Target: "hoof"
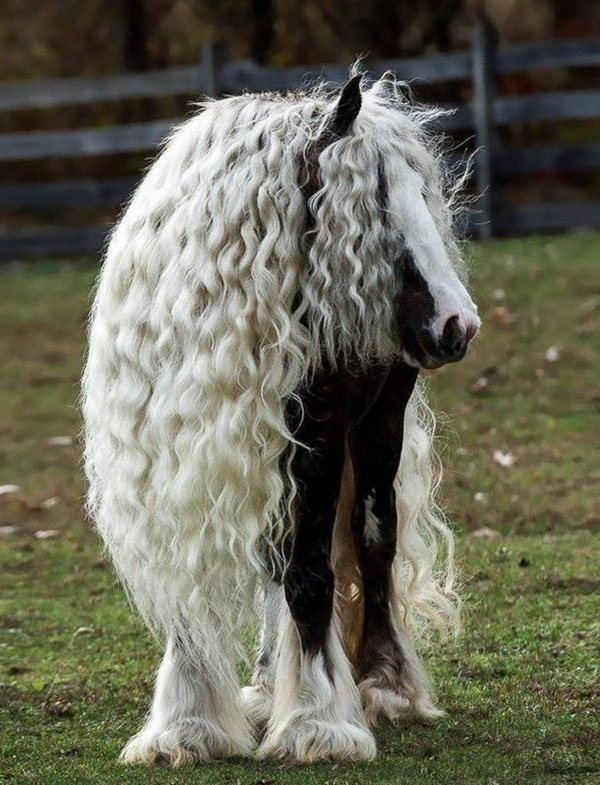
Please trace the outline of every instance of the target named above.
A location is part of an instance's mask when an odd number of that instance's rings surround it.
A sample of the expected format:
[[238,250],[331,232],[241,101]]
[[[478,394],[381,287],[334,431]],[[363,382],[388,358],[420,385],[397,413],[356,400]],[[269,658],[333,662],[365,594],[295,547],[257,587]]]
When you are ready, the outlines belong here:
[[272,729],[258,751],[259,759],[272,758],[285,759],[306,763],[323,760],[371,761],[376,755],[376,746],[374,738],[367,728],[348,722],[334,723],[316,719],[296,719],[292,717],[283,727]]
[[212,759],[249,754],[252,746],[250,739],[242,738],[235,739],[216,724],[200,718],[187,718],[162,727],[156,727],[150,724],[129,740],[120,755],[120,760],[127,764],[146,764],[161,763],[176,767],[188,764],[208,761]]
[[444,712],[435,706],[428,695],[409,696],[404,693],[401,687],[394,689],[378,686],[376,679],[367,679],[359,684],[359,688],[366,720],[371,725],[376,726],[385,721],[393,723],[420,720],[431,720],[443,716]]
[[240,694],[240,702],[247,719],[258,739],[265,731],[271,716],[273,708],[273,695],[271,691],[263,685],[243,687]]

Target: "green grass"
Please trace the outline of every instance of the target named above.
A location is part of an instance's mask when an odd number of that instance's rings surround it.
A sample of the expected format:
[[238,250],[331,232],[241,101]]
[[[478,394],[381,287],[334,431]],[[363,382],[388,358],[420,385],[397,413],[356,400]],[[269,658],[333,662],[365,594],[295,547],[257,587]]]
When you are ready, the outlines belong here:
[[[125,601],[96,538],[82,518],[76,398],[84,340],[84,324],[94,273],[92,267],[45,264],[12,267],[0,272],[0,349],[3,371],[0,387],[0,484],[16,483],[22,491],[0,497],[0,526],[16,526],[16,533],[0,537],[0,782],[42,784],[229,783],[233,785],[378,784],[506,785],[598,782],[595,643],[598,635],[598,489],[597,340],[600,293],[592,290],[600,254],[600,235],[578,235],[493,242],[474,246],[473,285],[485,326],[466,361],[431,375],[435,404],[447,414],[444,430],[444,503],[458,525],[460,560],[467,578],[466,633],[456,642],[436,643],[426,657],[448,715],[436,724],[377,730],[379,756],[374,764],[323,764],[299,767],[240,760],[174,771],[158,767],[125,769],[115,762],[119,749],[144,716],[160,654]],[[495,449],[514,455],[514,465],[505,469],[492,460]],[[468,532],[485,526],[498,532],[496,540],[475,539]],[[52,446],[46,441],[55,436],[72,436],[72,445]],[[38,539],[35,531],[57,529],[57,537]],[[558,347],[556,361],[546,359],[549,347]]]

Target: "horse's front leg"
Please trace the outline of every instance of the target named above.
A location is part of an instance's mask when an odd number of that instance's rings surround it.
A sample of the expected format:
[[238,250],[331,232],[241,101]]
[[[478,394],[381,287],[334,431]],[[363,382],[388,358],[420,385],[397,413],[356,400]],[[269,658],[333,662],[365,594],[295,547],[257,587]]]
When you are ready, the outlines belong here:
[[338,621],[334,609],[334,577],[331,565],[331,544],[344,460],[346,417],[343,405],[343,391],[333,378],[318,379],[303,397],[302,416],[295,433],[299,442],[292,465],[297,491],[292,549],[284,580],[285,604],[281,612],[273,708],[266,735],[259,751],[260,756],[288,757],[298,761],[312,761],[320,759],[373,759],[375,752],[375,742],[366,725],[357,688],[341,641]]
[[175,766],[187,763],[197,763],[228,756],[249,754],[252,746],[252,737],[246,719],[239,710],[237,678],[231,648],[221,646],[216,631],[206,627],[204,631],[206,643],[205,651],[197,651],[190,642],[179,639],[170,641],[158,672],[151,709],[144,726],[127,744],[121,754],[121,760],[126,763],[146,763],[163,762]]
[[401,363],[392,369],[374,405],[351,431],[350,446],[355,478],[355,501],[352,516],[352,526],[364,584],[364,618],[363,639],[359,662],[359,686],[367,719],[374,724],[381,718],[392,720],[410,716],[433,717],[441,713],[433,704],[431,688],[423,666],[401,621],[401,609],[394,589],[393,566],[397,545],[397,517],[394,481],[399,465],[402,449],[405,409],[416,382],[418,370]]

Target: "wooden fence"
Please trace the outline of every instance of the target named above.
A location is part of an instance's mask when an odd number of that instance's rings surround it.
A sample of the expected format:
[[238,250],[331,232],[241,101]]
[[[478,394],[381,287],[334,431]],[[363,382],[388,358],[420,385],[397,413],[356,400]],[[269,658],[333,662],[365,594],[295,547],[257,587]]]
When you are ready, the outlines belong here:
[[[600,141],[569,145],[543,144],[520,149],[504,149],[500,143],[498,129],[511,124],[540,121],[600,119],[600,90],[581,90],[512,96],[497,95],[496,83],[498,75],[535,70],[600,65],[600,40],[562,40],[496,49],[492,32],[482,23],[474,29],[471,50],[418,58],[368,62],[368,70],[375,76],[391,69],[401,80],[423,80],[431,84],[471,79],[473,87],[473,101],[452,106],[456,110],[441,122],[445,132],[472,132],[476,148],[474,173],[479,200],[471,211],[470,231],[479,237],[600,225],[600,202],[508,204],[502,198],[502,181],[513,176],[533,176],[551,171],[573,172],[600,168]],[[250,62],[229,62],[220,46],[205,45],[199,66],[100,78],[81,78],[0,84],[0,112],[84,104],[102,101],[193,94],[216,95],[258,90],[287,90],[320,78],[337,85],[348,79],[346,66],[326,66],[321,69],[262,67]],[[0,162],[79,158],[155,150],[177,119],[65,131],[40,131],[0,134]],[[115,206],[124,201],[135,186],[136,178],[17,184],[0,183],[0,209],[7,212],[83,207],[96,208]],[[0,236],[0,259],[97,253],[107,233],[107,225],[12,231]]]

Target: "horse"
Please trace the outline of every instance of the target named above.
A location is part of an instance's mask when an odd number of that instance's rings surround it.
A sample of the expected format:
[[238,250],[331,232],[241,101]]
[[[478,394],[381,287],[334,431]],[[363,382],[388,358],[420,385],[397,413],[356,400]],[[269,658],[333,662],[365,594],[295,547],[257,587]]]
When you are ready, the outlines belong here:
[[[434,498],[439,477],[433,443],[433,418],[420,372],[461,360],[481,324],[466,285],[466,268],[453,227],[453,184],[445,174],[431,125],[438,112],[414,104],[390,74],[370,81],[356,70],[341,89],[316,88],[291,94],[249,94],[208,101],[170,136],[121,216],[108,243],[91,310],[88,354],[82,385],[88,510],[134,605],[165,648],[148,717],[120,754],[123,762],[182,764],[241,754],[296,761],[373,759],[376,753],[373,724],[440,716],[429,677],[415,647],[426,629],[452,630],[459,624],[460,597],[455,585],[453,534]],[[244,634],[261,614],[262,626],[251,684],[241,689],[237,672]]]

